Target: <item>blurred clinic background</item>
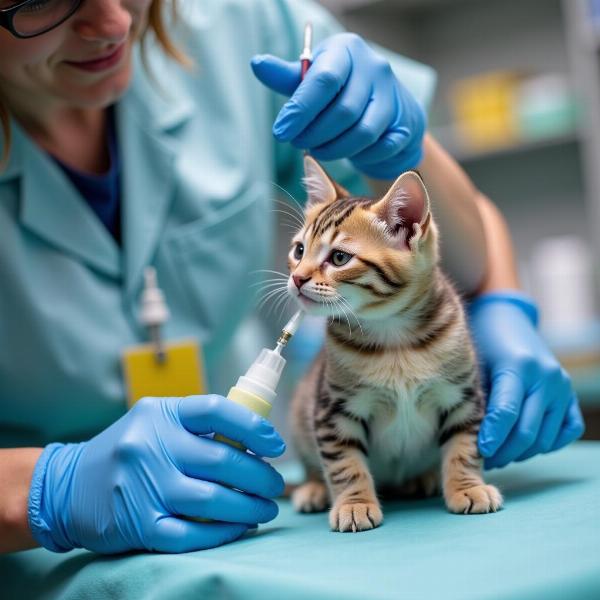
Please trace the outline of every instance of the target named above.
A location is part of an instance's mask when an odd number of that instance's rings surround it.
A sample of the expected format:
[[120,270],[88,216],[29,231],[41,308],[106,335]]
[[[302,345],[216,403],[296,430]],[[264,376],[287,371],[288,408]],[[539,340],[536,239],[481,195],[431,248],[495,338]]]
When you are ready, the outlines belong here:
[[[430,131],[465,169],[478,187],[498,205],[508,222],[515,242],[523,287],[540,303],[543,333],[573,378],[587,421],[586,438],[600,438],[600,0],[320,0],[348,28],[370,40],[433,67],[438,73],[438,84],[429,115]],[[308,319],[288,350],[289,364],[274,418],[282,428],[293,386],[318,349],[323,323]],[[283,214],[279,238],[280,262],[273,267],[286,272],[285,261],[291,231]],[[263,320],[276,330],[290,312],[271,306],[271,317]]]

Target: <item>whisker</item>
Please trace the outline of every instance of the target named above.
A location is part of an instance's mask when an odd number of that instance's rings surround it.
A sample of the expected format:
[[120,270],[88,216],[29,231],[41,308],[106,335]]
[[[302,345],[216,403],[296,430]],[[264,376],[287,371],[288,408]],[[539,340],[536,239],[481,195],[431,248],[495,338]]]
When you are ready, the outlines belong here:
[[349,329],[349,336],[351,336],[352,331],[349,323],[348,316],[345,311],[338,297],[333,297],[333,301],[338,312],[338,316],[341,322],[341,314],[339,313],[343,313],[344,317],[347,322]]
[[261,292],[268,291],[276,287],[281,287],[282,289],[287,286],[287,282],[279,281],[281,282],[275,282],[269,283],[259,288],[252,290],[255,294],[260,294]]
[[[293,228],[297,232],[301,231],[304,227],[304,223],[297,220],[295,216],[285,214],[278,219],[278,224],[289,228]],[[274,210],[271,212],[283,212],[278,210]]]
[[[323,298],[322,301],[325,304],[327,304],[327,309],[329,309],[329,304],[328,306],[327,299],[325,298]],[[326,317],[327,319],[329,315],[326,315]]]
[[288,276],[289,275],[282,272],[268,269],[258,269],[260,270],[255,270],[250,272],[250,274],[261,273],[271,273],[282,276],[287,278]]
[[271,211],[269,212],[275,212],[283,214],[289,217],[296,222],[302,226],[304,225],[304,222],[300,220],[298,216],[294,213],[292,213],[283,209],[277,208],[273,208],[269,210]]
[[[268,318],[271,313],[273,308],[273,303],[270,301],[276,301],[280,298],[277,294],[272,297],[268,299],[263,300],[259,306],[257,310],[266,310],[265,317]],[[286,293],[282,290],[280,290],[278,294],[282,296]]]
[[[274,296],[278,296],[276,295],[279,294],[284,291],[284,288],[276,288],[278,289],[270,290],[263,295],[261,299],[261,303],[267,301]],[[260,298],[259,294],[257,297]]]
[[289,192],[286,190],[281,186],[275,182],[274,181],[270,181],[270,183],[285,193],[297,206],[299,210],[303,213],[303,207],[299,201]]
[[281,226],[284,227],[288,228],[295,233],[296,231],[297,233],[299,229],[298,228],[295,224],[291,223],[280,222]]
[[285,310],[287,311],[291,311],[293,312],[289,313],[289,317],[291,318],[292,314],[296,312],[300,309],[299,304],[295,301],[294,300],[293,296],[289,296],[287,303],[286,301]]
[[282,282],[274,282],[262,288],[255,290],[254,289],[256,296],[259,296],[263,294],[274,290],[275,288],[280,289],[287,289],[287,285]]
[[278,198],[275,198],[275,202],[276,202],[285,209],[289,209],[293,211],[295,215],[296,215],[303,221],[305,220],[305,216],[303,210],[300,209],[293,205]]
[[[279,282],[273,282],[272,284],[268,284],[269,287],[279,289],[287,289],[287,283]],[[264,291],[273,291],[273,289],[269,289],[265,287],[264,289],[259,289],[254,291],[258,294],[259,294]]]
[[343,307],[343,305],[341,302],[339,297],[337,297],[336,299],[335,297],[336,304],[342,312],[343,312],[348,325],[349,331],[349,337],[352,337],[352,331],[349,318],[348,315]]
[[[328,311],[331,308],[333,308],[333,304],[330,298],[324,297],[324,300],[328,307]],[[332,314],[330,314],[330,319],[328,322],[329,324],[333,323],[334,319],[334,315]]]
[[351,306],[347,300],[342,297],[341,299],[344,304],[348,309],[354,318],[361,331],[361,334],[364,335],[364,331],[363,331],[361,323],[353,308]]
[[361,332],[361,335],[364,336],[364,332],[362,328],[361,324],[355,312],[352,308],[348,301],[342,296],[338,295],[339,300],[342,302],[349,311],[354,318]]
[[332,308],[333,313],[332,320],[341,322],[341,315],[339,310],[334,301],[334,297],[330,298],[330,301]]
[[274,302],[269,308],[267,312],[267,316],[268,316],[274,313],[277,308],[285,299],[288,294],[287,293],[287,287],[286,289]]
[[278,318],[280,322],[281,321],[289,303],[291,299],[290,295],[288,294],[286,300],[281,304],[281,308],[278,314]]
[[354,310],[348,301],[348,300],[343,297],[344,296],[339,295],[338,297],[339,299],[348,310],[353,317],[357,324],[361,330],[361,334],[363,332],[361,324]]
[[299,220],[299,218],[293,213],[280,209],[275,208],[270,210],[272,211],[270,212],[274,212],[283,214],[292,219],[298,225],[299,229],[300,229],[304,227],[304,222]]
[[287,287],[282,287],[271,290],[265,293],[260,302],[258,306],[259,309],[265,302],[266,302],[271,298],[279,293],[284,293],[287,289]]
[[280,277],[278,278],[274,278],[261,281],[250,284],[249,287],[254,287],[267,284],[270,284],[274,282],[277,283],[282,283],[287,281],[287,278]]

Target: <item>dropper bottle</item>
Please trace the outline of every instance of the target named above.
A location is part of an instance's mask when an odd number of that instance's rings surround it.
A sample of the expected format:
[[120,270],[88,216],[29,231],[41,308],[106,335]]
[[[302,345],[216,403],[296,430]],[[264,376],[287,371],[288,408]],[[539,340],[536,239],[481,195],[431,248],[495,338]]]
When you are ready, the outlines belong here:
[[[286,361],[280,354],[283,349],[297,330],[302,320],[303,312],[298,310],[284,327],[277,341],[275,349],[263,348],[258,357],[250,367],[245,375],[240,376],[235,386],[230,389],[227,398],[266,418],[270,413],[276,397],[276,389]],[[229,444],[243,450],[243,445],[217,434],[215,439]]]

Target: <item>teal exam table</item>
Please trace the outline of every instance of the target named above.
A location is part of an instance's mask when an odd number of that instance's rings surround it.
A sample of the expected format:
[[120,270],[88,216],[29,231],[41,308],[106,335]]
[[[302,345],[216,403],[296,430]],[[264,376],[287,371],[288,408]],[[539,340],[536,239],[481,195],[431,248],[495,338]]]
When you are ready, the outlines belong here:
[[0,557],[0,599],[84,599],[88,598],[200,600],[218,598],[276,600],[315,599],[472,599],[559,600],[600,599],[600,442],[581,442],[559,452],[488,473],[488,479],[501,487],[506,499],[506,508],[497,514],[463,516],[446,513],[441,498],[416,501],[401,501],[385,504],[385,524],[377,530],[353,535],[328,532],[326,515],[296,515],[287,501],[282,501],[278,519],[233,544],[216,549],[180,555],[138,553],[108,558],[80,550],[61,555],[39,549]]

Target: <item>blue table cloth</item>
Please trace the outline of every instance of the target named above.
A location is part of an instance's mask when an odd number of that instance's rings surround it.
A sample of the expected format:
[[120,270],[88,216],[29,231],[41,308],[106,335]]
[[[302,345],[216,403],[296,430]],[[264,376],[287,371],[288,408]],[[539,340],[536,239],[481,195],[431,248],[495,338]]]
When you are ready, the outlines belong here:
[[60,555],[40,549],[0,557],[0,598],[82,599],[91,598],[199,600],[206,598],[265,599],[433,599],[598,600],[600,596],[600,442],[580,442],[558,453],[540,457],[488,474],[488,480],[497,484],[505,494],[506,508],[499,513],[487,515],[453,515],[446,512],[441,498],[386,503],[384,525],[376,530],[352,535],[329,532],[326,515],[296,515],[287,501],[282,501],[280,516],[257,532],[225,547],[183,555],[137,554],[106,558],[82,550]]

